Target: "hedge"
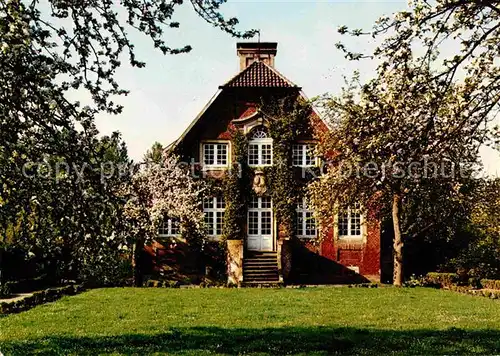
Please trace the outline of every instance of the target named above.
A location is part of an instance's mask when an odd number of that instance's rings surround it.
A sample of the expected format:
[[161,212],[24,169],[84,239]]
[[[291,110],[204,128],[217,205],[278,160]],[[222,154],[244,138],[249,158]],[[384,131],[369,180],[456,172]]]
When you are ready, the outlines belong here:
[[459,278],[458,274],[454,273],[443,273],[431,272],[426,275],[425,280],[426,284],[431,285],[438,285],[442,287],[449,287],[453,285],[455,285],[459,282]]
[[483,279],[479,282],[481,282],[481,286],[485,289],[500,290],[500,280]]
[[467,287],[455,286],[451,286],[450,290],[471,295],[478,296],[486,297],[492,299],[500,299],[500,290],[490,290],[482,289],[484,290],[468,289]]
[[8,284],[11,293],[28,293],[37,290],[41,290],[46,289],[56,284],[54,280],[51,279],[46,276],[42,276],[30,279],[26,279],[15,281],[9,281],[5,283]]
[[81,285],[69,285],[61,287],[48,289],[41,291],[34,292],[33,294],[22,299],[14,302],[8,302],[0,303],[0,314],[5,314],[18,313],[32,308],[38,305],[54,301],[64,296],[69,295],[74,295],[83,291],[84,287]]
[[169,288],[176,288],[180,287],[180,282],[176,281],[172,281],[152,280],[148,280],[145,284],[146,288],[147,287],[163,288],[161,287]]

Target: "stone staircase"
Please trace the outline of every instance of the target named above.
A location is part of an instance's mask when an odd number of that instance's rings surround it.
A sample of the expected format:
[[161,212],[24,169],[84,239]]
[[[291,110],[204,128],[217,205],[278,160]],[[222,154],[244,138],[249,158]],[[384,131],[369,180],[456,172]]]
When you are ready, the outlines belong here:
[[279,279],[277,257],[277,252],[262,252],[246,251],[243,263],[243,283],[246,285],[251,285],[255,284],[259,285],[266,284],[275,284],[279,283]]

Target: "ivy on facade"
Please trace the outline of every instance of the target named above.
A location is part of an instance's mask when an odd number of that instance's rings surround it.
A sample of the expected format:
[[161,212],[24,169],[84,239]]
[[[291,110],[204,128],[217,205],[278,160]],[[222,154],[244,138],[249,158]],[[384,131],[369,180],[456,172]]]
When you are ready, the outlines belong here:
[[244,227],[246,216],[246,204],[248,201],[248,193],[251,189],[249,182],[249,172],[247,162],[248,141],[246,137],[241,131],[234,129],[231,134],[231,138],[232,150],[234,157],[231,167],[225,179],[223,189],[224,198],[226,203],[226,207],[224,219],[223,239],[244,239],[245,233]]
[[298,178],[292,162],[292,146],[301,137],[312,137],[310,122],[311,108],[309,104],[294,97],[287,97],[282,99],[263,103],[261,110],[269,121],[269,131],[270,135],[273,140],[273,166],[268,171],[269,182],[275,215],[283,234],[290,237],[294,236],[295,226],[295,215],[297,200],[303,193],[301,181]]
[[273,140],[273,165],[269,167],[250,168],[247,163],[248,139],[240,130],[234,129],[231,136],[232,151],[234,155],[232,166],[224,180],[223,187],[223,192],[226,204],[223,239],[245,239],[246,206],[253,194],[251,183],[257,169],[263,172],[266,179],[267,191],[271,196],[273,201],[273,209],[282,233],[286,236],[294,236],[295,224],[295,212],[297,200],[303,193],[303,185],[297,178],[296,172],[292,164],[292,145],[301,137],[312,137],[310,124],[311,106],[294,96],[263,102],[260,109],[268,123],[269,134]]

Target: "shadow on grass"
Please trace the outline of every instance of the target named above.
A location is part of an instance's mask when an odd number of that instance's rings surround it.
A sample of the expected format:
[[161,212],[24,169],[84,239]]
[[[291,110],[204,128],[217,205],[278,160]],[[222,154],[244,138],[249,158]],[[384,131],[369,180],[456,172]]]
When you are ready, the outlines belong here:
[[301,353],[310,354],[385,354],[389,353],[402,354],[500,354],[500,330],[486,330],[466,331],[459,329],[452,329],[440,331],[422,330],[411,330],[401,331],[322,327],[300,328],[232,329],[224,329],[216,327],[197,327],[195,328],[174,328],[165,333],[149,335],[140,334],[94,337],[73,337],[57,336],[14,342],[0,343],[0,350],[6,355],[46,354],[67,354],[90,355],[111,353],[118,354],[145,354],[154,353],[177,354],[204,354],[208,353],[231,354],[251,353],[280,355]]

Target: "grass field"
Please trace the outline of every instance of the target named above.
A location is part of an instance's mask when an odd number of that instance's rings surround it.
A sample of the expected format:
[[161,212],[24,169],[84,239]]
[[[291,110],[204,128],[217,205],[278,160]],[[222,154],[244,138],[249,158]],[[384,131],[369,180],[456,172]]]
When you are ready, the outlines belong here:
[[500,354],[500,301],[431,289],[355,288],[255,289],[147,289],[117,288],[93,290],[38,307],[24,313],[0,317],[0,349],[5,355],[48,354],[188,354],[337,354]]

